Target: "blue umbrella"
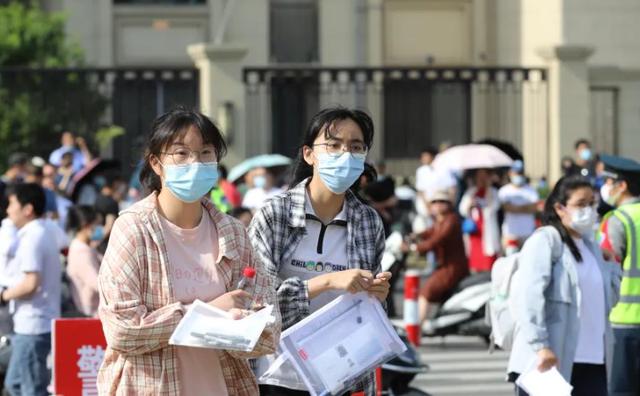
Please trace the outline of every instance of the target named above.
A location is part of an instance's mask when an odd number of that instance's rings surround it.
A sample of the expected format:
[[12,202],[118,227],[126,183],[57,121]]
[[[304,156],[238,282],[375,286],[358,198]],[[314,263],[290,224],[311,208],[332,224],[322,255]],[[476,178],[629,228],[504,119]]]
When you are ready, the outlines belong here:
[[285,156],[278,154],[263,154],[247,159],[231,169],[228,175],[228,181],[235,182],[252,169],[264,167],[265,168],[269,168],[283,166],[287,166],[291,164],[292,160]]

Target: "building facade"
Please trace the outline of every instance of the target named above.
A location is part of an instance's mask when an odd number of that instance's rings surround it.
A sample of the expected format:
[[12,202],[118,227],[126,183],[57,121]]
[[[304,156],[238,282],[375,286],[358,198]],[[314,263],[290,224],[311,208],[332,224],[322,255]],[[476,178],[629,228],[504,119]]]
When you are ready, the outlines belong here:
[[374,160],[385,159],[391,170],[410,175],[417,161],[415,156],[422,146],[476,141],[486,138],[505,139],[524,151],[528,174],[558,176],[561,156],[573,155],[573,143],[579,138],[591,138],[596,150],[640,158],[640,43],[636,38],[640,33],[640,3],[634,0],[597,1],[593,0],[83,0],[49,0],[47,7],[68,13],[68,32],[84,47],[89,65],[107,67],[197,67],[200,72],[200,108],[220,122],[231,143],[230,163],[256,153],[276,151],[291,155],[309,117],[323,105],[340,104],[365,108],[374,116],[378,134],[372,154]]

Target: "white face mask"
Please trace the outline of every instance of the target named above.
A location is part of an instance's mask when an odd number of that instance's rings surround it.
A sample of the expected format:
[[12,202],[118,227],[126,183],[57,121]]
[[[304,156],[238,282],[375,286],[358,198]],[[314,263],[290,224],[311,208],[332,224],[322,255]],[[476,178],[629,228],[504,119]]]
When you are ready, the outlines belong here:
[[570,227],[574,230],[580,234],[584,236],[591,236],[595,230],[595,226],[597,218],[597,214],[592,206],[582,208],[578,209],[569,209],[569,213],[571,214],[571,223]]

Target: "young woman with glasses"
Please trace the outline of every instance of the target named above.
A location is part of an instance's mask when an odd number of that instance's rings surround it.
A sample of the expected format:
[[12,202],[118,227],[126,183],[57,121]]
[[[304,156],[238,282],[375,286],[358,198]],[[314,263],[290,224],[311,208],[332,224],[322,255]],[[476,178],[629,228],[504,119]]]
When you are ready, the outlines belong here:
[[[372,120],[364,112],[337,107],[323,110],[312,119],[295,164],[292,188],[267,202],[255,215],[249,229],[249,235],[261,260],[270,272],[278,277],[277,294],[283,321],[283,329],[290,327],[343,293],[367,292],[381,301],[385,301],[389,288],[390,273],[380,271],[380,264],[385,242],[382,222],[375,210],[362,203],[349,189],[357,182],[364,169],[365,158],[372,143],[374,130]],[[289,389],[261,385],[261,395],[289,395],[308,394],[303,386]],[[365,390],[367,395],[375,395],[375,384],[371,373],[364,376],[353,390]]]
[[[274,352],[279,338],[279,313],[275,308],[276,323],[266,329],[253,352],[247,353],[169,345],[169,339],[190,305],[197,299],[241,317],[247,304],[253,307],[275,303],[275,286],[253,251],[243,225],[217,210],[205,196],[218,181],[217,163],[227,149],[220,132],[208,118],[197,112],[178,109],[162,115],[154,122],[145,153],[140,180],[151,193],[147,197],[125,210],[115,222],[99,275],[100,304],[99,312],[108,345],[97,383],[101,395],[127,394],[180,395],[212,394],[253,396],[258,393],[258,385],[246,359]],[[250,294],[243,290],[235,290],[246,266],[253,267],[258,271]]]
[[[574,396],[607,396],[607,380],[606,367],[612,343],[612,332],[608,317],[609,312],[617,300],[621,271],[617,264],[605,262],[602,252],[593,239],[597,217],[595,209],[595,195],[590,180],[580,176],[569,176],[559,180],[545,203],[543,217],[545,226],[536,231],[524,244],[519,257],[519,269],[516,275],[514,290],[515,304],[518,308],[516,334],[508,366],[509,378],[514,380],[520,375],[534,369],[545,371],[555,366],[566,381],[572,383]],[[516,395],[526,395],[524,390],[517,386]]]

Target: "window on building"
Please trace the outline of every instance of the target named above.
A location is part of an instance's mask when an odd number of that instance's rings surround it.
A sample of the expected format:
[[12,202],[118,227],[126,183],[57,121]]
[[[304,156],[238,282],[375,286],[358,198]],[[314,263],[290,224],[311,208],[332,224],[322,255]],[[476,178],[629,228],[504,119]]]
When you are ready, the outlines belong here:
[[618,95],[619,89],[616,87],[590,87],[590,139],[594,147],[597,151],[612,154],[617,153],[618,123]]
[[423,147],[436,147],[445,142],[452,144],[459,144],[470,143],[470,85],[465,82],[454,82],[415,80],[390,80],[385,83],[384,92],[384,157],[389,159],[398,158],[417,157]]
[[316,0],[270,0],[270,53],[271,61],[275,63],[305,63],[318,61],[318,6]]

